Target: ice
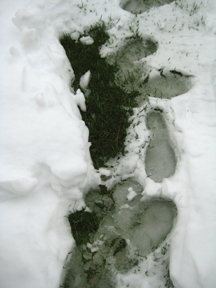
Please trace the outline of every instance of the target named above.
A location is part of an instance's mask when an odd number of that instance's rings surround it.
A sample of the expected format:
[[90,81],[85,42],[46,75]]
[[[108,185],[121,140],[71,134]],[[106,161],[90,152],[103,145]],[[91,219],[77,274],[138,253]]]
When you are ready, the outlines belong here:
[[163,117],[160,112],[150,112],[147,116],[147,127],[151,130],[152,136],[146,151],[145,163],[146,171],[147,175],[156,182],[162,182],[163,179],[171,176],[175,173],[176,161],[175,153],[170,144],[170,141],[167,129]]

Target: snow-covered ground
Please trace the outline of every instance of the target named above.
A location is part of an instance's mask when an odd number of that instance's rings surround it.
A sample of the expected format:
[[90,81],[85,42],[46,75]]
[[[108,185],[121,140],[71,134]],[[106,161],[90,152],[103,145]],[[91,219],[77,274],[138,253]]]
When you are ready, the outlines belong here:
[[[66,258],[75,245],[67,218],[69,211],[74,211],[85,206],[83,196],[89,188],[100,184],[100,173],[93,168],[89,151],[88,130],[81,118],[78,106],[85,110],[83,94],[78,91],[72,91],[70,86],[73,70],[59,41],[60,35],[65,32],[74,33],[82,33],[92,25],[102,19],[106,23],[111,41],[100,50],[103,56],[116,52],[124,39],[139,30],[140,35],[154,39],[159,44],[156,52],[140,60],[146,72],[150,73],[150,83],[157,84],[158,74],[169,77],[169,71],[177,71],[192,78],[188,93],[178,88],[175,82],[171,88],[179,92],[179,96],[168,99],[149,97],[149,101],[147,111],[142,110],[147,105],[140,100],[132,118],[132,125],[129,129],[126,141],[128,153],[113,165],[112,176],[107,185],[112,185],[122,179],[132,177],[143,186],[143,200],[156,196],[175,201],[178,211],[177,220],[170,236],[171,245],[170,256],[170,275],[175,288],[212,288],[216,286],[216,171],[216,2],[212,0],[178,0],[166,5],[154,7],[141,14],[136,15],[120,8],[128,6],[132,7],[136,0],[125,6],[126,1],[108,0],[76,0],[72,1],[62,0],[1,0],[0,7],[1,35],[0,39],[1,79],[0,129],[1,133],[0,150],[1,157],[0,180],[0,288],[50,288],[59,287]],[[146,175],[145,166],[146,143],[150,132],[145,121],[147,112],[152,108],[160,109],[163,113],[177,162],[173,176],[163,179],[159,184]],[[148,277],[143,270],[136,274],[119,275],[118,287],[162,287],[158,278]],[[171,95],[170,89],[161,83],[157,87],[161,94]]]

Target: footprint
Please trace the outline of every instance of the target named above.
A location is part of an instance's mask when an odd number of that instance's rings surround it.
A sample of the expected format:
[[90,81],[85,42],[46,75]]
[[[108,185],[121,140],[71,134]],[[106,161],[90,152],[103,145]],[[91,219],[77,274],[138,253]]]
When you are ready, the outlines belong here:
[[150,112],[147,116],[147,125],[151,132],[151,139],[149,144],[147,148],[145,160],[145,166],[147,175],[156,182],[162,182],[163,179],[171,176],[175,173],[176,163],[176,158],[173,150],[171,146],[169,141],[169,137],[163,117],[160,112],[153,111],[155,112]]
[[138,61],[156,52],[158,48],[158,42],[152,38],[144,38],[138,37],[136,38],[127,40],[125,44],[114,56],[112,55],[108,61],[115,62],[117,63],[120,69],[116,75],[116,82],[119,86],[127,91],[131,91],[138,90],[140,85],[142,75],[146,73],[143,72],[148,68],[143,66],[143,64]]
[[[173,225],[173,221],[176,216],[176,208],[174,202],[161,199],[153,199],[147,202],[141,202],[141,193],[142,189],[139,184],[128,179],[123,185],[117,185],[112,196],[116,201],[116,208],[114,216],[115,227],[118,227],[119,231],[121,231],[121,236],[125,239],[129,239],[131,244],[138,249],[140,255],[145,256],[156,249],[159,245],[166,237],[171,230]],[[131,201],[127,201],[126,197],[130,189],[137,193],[137,196]],[[119,204],[121,200],[121,207]]]
[[120,49],[119,50],[116,55],[115,58],[117,62],[121,67],[128,63],[128,62],[132,62],[137,61],[152,54],[156,52],[158,47],[158,43],[152,38],[144,38],[138,37],[134,39],[133,38],[126,41],[125,45]]
[[[112,288],[116,287],[115,278],[114,280],[112,272],[108,269],[104,269],[103,263],[104,259],[100,255],[98,258],[98,253],[93,255],[88,248],[82,249],[75,247],[71,255],[70,268],[67,272],[66,276],[66,280],[61,287],[76,288],[91,288],[95,287]],[[95,260],[97,256],[98,260],[96,262]]]
[[166,237],[171,230],[173,225],[173,220],[176,216],[176,212],[175,205],[171,201],[167,201],[160,199],[153,199],[149,203],[145,203],[146,207],[144,211],[139,214],[135,224],[138,224],[131,231],[131,236],[130,240],[133,245],[138,248],[140,255],[146,255],[155,250],[159,245]]
[[171,201],[160,199],[155,199],[145,202],[141,201],[143,189],[140,184],[130,179],[115,186],[112,195],[104,190],[102,191],[93,191],[87,194],[85,201],[88,206],[101,220],[98,230],[89,234],[89,241],[78,245],[73,251],[69,266],[70,268],[67,272],[64,285],[68,287],[74,287],[79,288],[102,287],[106,288],[116,287],[115,276],[119,273],[126,273],[143,261],[143,257],[155,250],[164,240],[171,230],[177,213],[175,204]]
[[134,14],[140,14],[148,10],[153,7],[158,7],[167,4],[169,4],[174,1],[172,0],[125,0],[120,3],[121,8]]
[[139,90],[142,95],[137,100],[140,105],[142,102],[143,95],[147,95],[151,97],[153,97],[165,99],[170,99],[177,96],[187,93],[192,87],[192,82],[193,76],[191,75],[186,75],[178,71],[174,70],[163,71],[161,68],[160,70],[152,72],[153,76],[150,75],[150,77],[146,79],[142,85],[140,85],[140,90]]
[[112,288],[116,287],[115,278],[113,278],[112,271],[108,269],[104,269],[104,264],[103,266],[104,258],[98,253],[93,253],[86,247],[82,249],[75,247],[73,251],[71,256],[70,267],[66,274],[65,281],[61,287],[76,288],[91,288],[95,287]]

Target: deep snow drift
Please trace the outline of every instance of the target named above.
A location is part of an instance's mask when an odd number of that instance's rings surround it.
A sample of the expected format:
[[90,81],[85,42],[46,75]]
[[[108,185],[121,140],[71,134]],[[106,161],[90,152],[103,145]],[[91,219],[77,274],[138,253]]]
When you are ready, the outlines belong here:
[[[67,218],[68,213],[85,207],[84,196],[90,187],[95,187],[102,182],[100,177],[104,172],[111,176],[103,183],[109,188],[118,183],[131,177],[143,188],[140,192],[140,203],[160,198],[174,201],[178,211],[177,218],[173,228],[167,239],[171,247],[167,259],[171,278],[176,288],[213,288],[216,284],[216,223],[216,172],[216,111],[215,107],[216,83],[216,5],[213,0],[205,1],[179,0],[165,5],[154,7],[140,14],[131,13],[139,1],[118,1],[112,0],[96,1],[36,0],[32,1],[18,0],[2,0],[0,4],[1,35],[1,80],[0,128],[1,134],[0,148],[1,158],[0,183],[0,213],[1,217],[0,232],[0,288],[49,288],[59,287],[68,253],[73,250],[75,244]],[[137,86],[141,94],[128,131],[125,156],[109,161],[107,170],[95,171],[92,164],[89,151],[88,130],[81,118],[78,107],[85,111],[84,94],[80,91],[72,91],[70,84],[74,74],[59,40],[60,35],[65,32],[72,33],[73,37],[77,37],[101,18],[107,26],[110,39],[101,49],[101,56],[114,55],[123,49],[127,38],[139,33],[143,38],[143,42],[136,44],[138,48],[152,43],[152,51],[137,58],[126,58],[131,64],[121,69],[137,69]],[[172,176],[158,181],[150,178],[145,166],[146,155],[151,136],[151,130],[147,126],[147,115],[153,111],[162,111],[169,142],[176,162],[173,166]],[[116,278],[117,287],[159,287],[163,284],[163,270],[154,258],[157,251],[151,253],[136,272],[132,269],[124,273],[119,272]],[[134,245],[140,245],[140,236],[126,235]],[[116,221],[123,225],[122,211]],[[135,195],[129,188],[128,199],[132,199]],[[156,211],[159,203],[155,202]],[[137,228],[137,234],[142,232]]]

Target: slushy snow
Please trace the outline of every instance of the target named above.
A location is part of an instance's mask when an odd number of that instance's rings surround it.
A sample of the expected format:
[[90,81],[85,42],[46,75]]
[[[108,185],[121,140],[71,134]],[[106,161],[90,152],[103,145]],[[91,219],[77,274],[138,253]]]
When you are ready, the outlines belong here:
[[[154,76],[149,82],[157,87],[157,80],[162,71],[167,78],[159,83],[158,91],[150,93],[148,103],[143,99],[139,99],[138,107],[134,110],[126,141],[126,154],[118,160],[110,160],[110,168],[100,170],[106,177],[108,187],[128,178],[133,178],[143,187],[142,200],[148,200],[152,197],[160,197],[174,201],[178,209],[177,220],[170,235],[170,275],[175,288],[212,288],[216,286],[216,192],[216,98],[216,4],[214,0],[202,1],[180,0],[148,10],[138,15],[122,9],[126,1],[105,0],[101,1],[33,0],[2,0],[0,4],[1,37],[0,110],[0,129],[1,133],[0,150],[1,155],[0,184],[0,288],[57,288],[61,283],[69,253],[74,249],[75,245],[67,217],[70,211],[75,211],[85,207],[84,196],[90,188],[101,184],[100,173],[94,169],[89,152],[88,130],[81,118],[79,108],[85,111],[85,98],[81,90],[73,91],[70,85],[74,72],[59,41],[59,37],[64,33],[70,33],[76,41],[82,33],[101,19],[107,24],[110,41],[101,48],[101,55],[106,56],[115,54],[126,38],[134,35],[138,29],[144,39],[155,39],[158,44],[157,51],[137,59],[139,69],[143,68],[143,77],[148,73]],[[160,109],[163,113],[164,119],[177,162],[174,174],[158,183],[148,177],[145,168],[145,157],[150,135],[146,122],[146,115],[153,109]],[[136,274],[129,272],[125,275],[119,274],[117,287],[160,287],[160,278],[154,271],[154,265],[149,258],[141,271]],[[192,83],[170,81],[172,76],[169,71],[179,71],[184,75],[193,75]],[[90,72],[86,71],[82,84],[86,89],[90,80]],[[83,38],[85,45],[91,45],[93,39]],[[147,265],[152,272],[151,277],[145,274]],[[175,98],[167,87],[171,83]],[[136,195],[128,194],[129,199]]]

